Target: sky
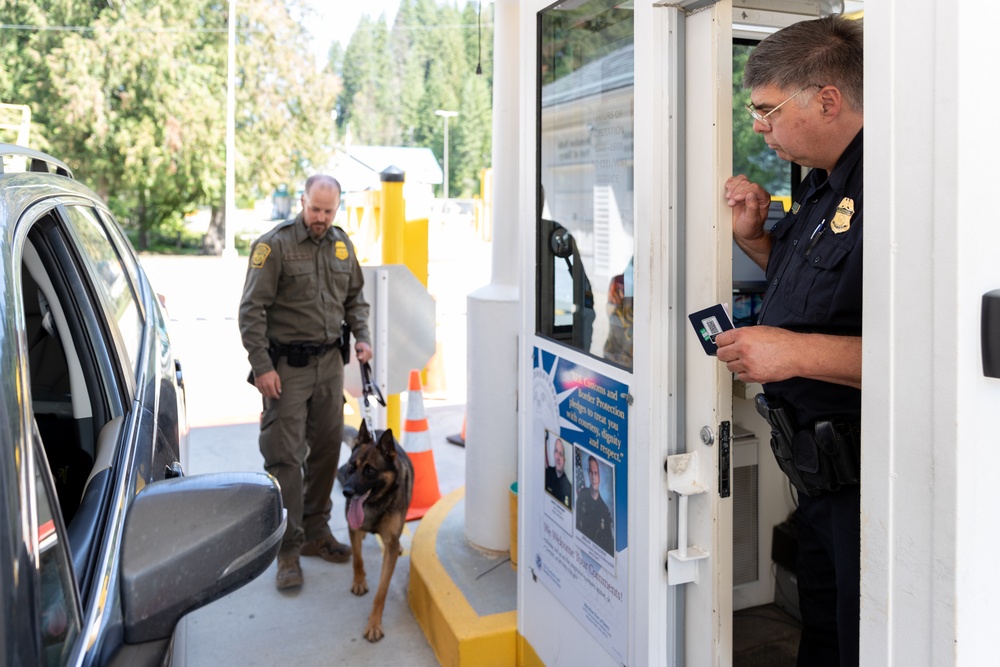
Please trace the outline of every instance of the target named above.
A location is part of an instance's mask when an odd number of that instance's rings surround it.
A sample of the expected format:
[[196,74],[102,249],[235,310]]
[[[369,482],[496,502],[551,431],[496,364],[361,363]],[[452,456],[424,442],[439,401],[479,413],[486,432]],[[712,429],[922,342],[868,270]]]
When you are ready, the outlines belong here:
[[398,10],[399,0],[305,0],[307,4],[315,11],[318,18],[312,25],[307,26],[314,37],[313,50],[319,60],[325,61],[332,41],[340,41],[342,46],[346,47],[363,14],[377,20],[381,14],[385,13],[390,28]]

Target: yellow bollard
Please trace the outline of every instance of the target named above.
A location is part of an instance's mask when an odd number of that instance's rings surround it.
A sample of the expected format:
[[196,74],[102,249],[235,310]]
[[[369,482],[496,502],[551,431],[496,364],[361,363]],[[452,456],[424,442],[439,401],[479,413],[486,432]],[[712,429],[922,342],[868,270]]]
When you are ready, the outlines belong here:
[[386,426],[391,429],[396,438],[400,439],[402,432],[400,426],[401,413],[400,398],[400,394],[392,394],[386,397]]
[[[381,218],[382,264],[405,264],[406,225],[405,216],[405,201],[403,195],[403,188],[405,181],[405,173],[397,167],[391,165],[381,172]],[[400,399],[398,394],[392,394],[386,397],[386,424],[398,438],[401,434],[400,427]]]
[[405,225],[405,202],[403,196],[403,187],[405,179],[405,173],[397,167],[389,166],[380,174],[382,193],[381,198],[382,238],[382,264],[405,264],[404,251]]
[[429,242],[429,222],[427,218],[407,220],[405,224],[404,237],[404,263],[425,288],[428,286]]
[[[429,244],[429,221],[426,217],[421,219],[407,220],[404,227],[404,263],[425,288],[428,286]],[[440,377],[429,378],[429,365],[421,371],[422,386],[427,387],[443,387],[443,372]]]

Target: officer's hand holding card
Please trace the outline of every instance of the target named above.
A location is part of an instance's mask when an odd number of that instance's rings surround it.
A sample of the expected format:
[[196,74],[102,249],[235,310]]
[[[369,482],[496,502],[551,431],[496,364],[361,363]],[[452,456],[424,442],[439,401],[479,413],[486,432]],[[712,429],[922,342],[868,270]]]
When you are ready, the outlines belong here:
[[718,348],[715,342],[716,336],[722,332],[735,328],[728,312],[726,304],[717,304],[708,308],[693,313],[688,316],[698,336],[707,355],[715,356]]

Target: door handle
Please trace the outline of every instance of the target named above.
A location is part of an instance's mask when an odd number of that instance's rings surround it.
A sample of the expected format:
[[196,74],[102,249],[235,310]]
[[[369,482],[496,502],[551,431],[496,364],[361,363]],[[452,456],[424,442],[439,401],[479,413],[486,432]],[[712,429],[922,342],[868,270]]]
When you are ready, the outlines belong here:
[[981,347],[984,377],[1000,378],[1000,290],[994,290],[984,294],[982,299],[981,320]]
[[709,552],[693,544],[689,545],[688,528],[688,504],[690,496],[707,493],[710,485],[706,480],[706,472],[702,467],[700,451],[668,456],[665,464],[668,490],[677,493],[679,497],[677,518],[678,526],[677,549],[669,551],[666,565],[669,585],[699,582],[699,562],[709,557]]

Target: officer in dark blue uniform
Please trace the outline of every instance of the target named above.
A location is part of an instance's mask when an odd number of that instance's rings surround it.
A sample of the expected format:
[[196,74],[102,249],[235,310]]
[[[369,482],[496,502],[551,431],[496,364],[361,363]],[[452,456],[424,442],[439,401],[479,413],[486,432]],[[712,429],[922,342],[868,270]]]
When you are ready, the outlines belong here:
[[797,576],[803,628],[798,659],[799,666],[859,664],[860,568],[860,464],[863,184],[863,37],[861,24],[838,16],[793,24],[762,41],[748,58],[743,81],[750,94],[754,129],[780,157],[812,169],[795,194],[791,212],[769,232],[763,230],[771,195],[742,175],[727,180],[724,193],[733,212],[733,238],[745,253],[766,271],[768,284],[757,325],[725,332],[717,337],[718,357],[742,381],[763,383],[764,393],[757,398],[757,408],[772,424],[772,447],[779,465],[798,491],[799,506],[795,514],[798,542]]

